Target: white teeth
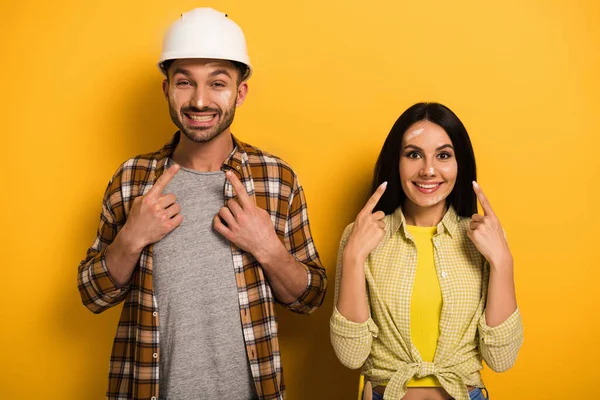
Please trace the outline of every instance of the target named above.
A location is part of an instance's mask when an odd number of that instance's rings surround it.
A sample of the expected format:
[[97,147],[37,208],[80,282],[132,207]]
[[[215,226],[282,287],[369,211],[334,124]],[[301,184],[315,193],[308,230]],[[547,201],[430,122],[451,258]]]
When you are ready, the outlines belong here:
[[201,116],[189,115],[190,119],[191,119],[194,121],[201,122],[205,122],[210,121],[214,117],[213,115],[205,116]]
[[424,184],[416,183],[417,186],[421,188],[427,189],[431,189],[436,187],[440,185],[438,184]]

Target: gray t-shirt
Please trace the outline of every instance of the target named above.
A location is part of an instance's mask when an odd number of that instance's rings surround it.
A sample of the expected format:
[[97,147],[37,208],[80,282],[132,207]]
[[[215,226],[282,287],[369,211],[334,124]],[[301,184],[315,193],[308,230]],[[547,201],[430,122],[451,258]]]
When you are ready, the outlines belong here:
[[213,218],[224,204],[223,195],[225,176],[223,171],[203,173],[181,168],[162,193],[174,193],[181,208],[184,223],[154,245],[153,260],[153,280],[159,315],[160,365],[159,375],[160,399],[169,400],[194,399],[218,399],[243,400],[256,399],[255,392],[243,337],[231,249],[228,241],[213,229]]

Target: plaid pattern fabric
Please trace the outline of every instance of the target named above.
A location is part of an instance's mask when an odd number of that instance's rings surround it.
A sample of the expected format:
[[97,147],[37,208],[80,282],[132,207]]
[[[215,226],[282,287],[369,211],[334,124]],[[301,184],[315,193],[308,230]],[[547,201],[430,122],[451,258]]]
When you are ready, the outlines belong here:
[[[342,363],[351,368],[362,368],[362,372],[373,385],[386,385],[385,400],[400,400],[406,393],[406,383],[412,378],[434,375],[451,396],[458,400],[469,400],[466,385],[484,387],[480,375],[482,357],[494,371],[504,371],[514,364],[523,339],[523,331],[519,308],[501,324],[493,328],[486,325],[485,314],[489,265],[466,235],[469,219],[459,217],[451,207],[438,226],[434,240],[435,263],[443,298],[438,345],[433,363],[423,361],[415,345],[411,343],[410,324],[410,301],[417,263],[417,251],[406,225],[402,212],[399,207],[394,213],[385,217],[386,233],[381,243],[370,255],[364,265],[371,317],[363,323],[354,323],[343,317],[335,307],[330,322],[331,340],[336,354]],[[341,272],[341,255],[353,226],[349,224],[343,235],[338,256],[334,305],[337,301]]]
[[[78,287],[84,305],[94,313],[99,313],[124,301],[122,312],[112,350],[107,398],[116,400],[155,399],[159,397],[159,370],[160,350],[158,332],[158,311],[152,283],[152,246],[145,247],[141,255],[138,265],[127,287],[117,288],[108,272],[105,259],[107,247],[124,225],[134,199],[148,192],[165,168],[166,158],[170,156],[179,140],[178,132],[171,142],[157,152],[136,157],[123,163],[112,178],[105,193],[97,236],[78,269]],[[327,280],[311,235],[303,191],[293,170],[283,161],[234,138],[234,149],[222,166],[223,171],[231,170],[238,176],[258,206],[269,212],[277,234],[288,250],[307,269],[308,285],[302,296],[296,302],[282,306],[299,313],[311,313],[319,307],[325,295]],[[284,399],[285,392],[278,340],[275,298],[259,264],[251,254],[242,251],[232,244],[232,254],[239,299],[241,323],[249,361],[259,399]],[[233,197],[233,186],[227,180],[224,189],[224,202]]]

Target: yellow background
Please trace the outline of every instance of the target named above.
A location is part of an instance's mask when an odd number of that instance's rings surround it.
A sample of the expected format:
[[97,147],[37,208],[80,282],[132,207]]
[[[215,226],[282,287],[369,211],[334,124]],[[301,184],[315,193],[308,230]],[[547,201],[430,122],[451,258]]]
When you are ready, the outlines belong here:
[[[591,398],[596,394],[599,375],[598,228],[600,105],[600,7],[596,1],[527,1],[214,1],[209,4],[192,1],[7,1],[0,4],[0,42],[2,162],[1,297],[2,306],[0,393],[2,399],[102,399],[106,386],[109,355],[120,307],[95,316],[81,305],[76,287],[76,267],[94,238],[104,186],[118,165],[127,157],[159,148],[174,132],[160,88],[162,79],[155,66],[164,29],[185,10],[208,5],[228,13],[245,30],[255,71],[246,103],[239,109],[233,131],[244,140],[279,155],[294,166],[306,191],[314,237],[330,277],[334,276],[336,251],[340,234],[361,207],[367,193],[375,159],[392,124],[403,110],[417,101],[440,101],[454,110],[466,125],[475,147],[481,184],[507,231],[516,261],[516,284],[525,326],[525,342],[515,367],[505,374],[483,372],[493,400]],[[358,374],[339,365],[329,343],[328,320],[332,309],[333,279],[323,307],[315,316],[303,317],[279,310],[282,348],[289,399],[352,399],[355,395]]]

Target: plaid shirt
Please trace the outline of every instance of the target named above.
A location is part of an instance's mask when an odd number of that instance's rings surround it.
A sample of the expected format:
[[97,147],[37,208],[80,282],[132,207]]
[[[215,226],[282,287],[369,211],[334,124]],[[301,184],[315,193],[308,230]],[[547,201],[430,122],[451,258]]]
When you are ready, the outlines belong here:
[[[78,287],[84,305],[94,313],[99,313],[124,301],[111,356],[107,398],[116,400],[155,399],[159,397],[159,368],[160,352],[158,332],[159,319],[152,278],[152,244],[142,251],[136,270],[126,287],[117,288],[107,269],[105,256],[106,250],[125,223],[134,199],[147,193],[164,170],[166,158],[170,156],[179,140],[178,132],[172,141],[157,152],[138,156],[123,163],[110,181],[104,196],[97,236],[78,269]],[[308,284],[305,291],[297,301],[283,306],[297,313],[312,313],[321,305],[326,291],[327,280],[311,235],[303,190],[293,170],[281,160],[234,138],[234,149],[222,166],[223,171],[231,170],[236,174],[258,205],[270,214],[276,232],[290,253],[305,267],[308,277]],[[232,244],[231,248],[237,286],[241,321],[249,363],[259,399],[284,399],[285,394],[275,312],[275,298],[260,265],[253,256]],[[233,197],[233,186],[227,180],[224,187],[224,202]]]
[[[466,235],[470,218],[460,218],[451,206],[438,226],[433,241],[436,268],[443,299],[439,328],[440,334],[433,362],[424,362],[411,339],[410,318],[412,288],[417,266],[417,250],[400,208],[384,218],[386,233],[381,243],[370,255],[365,264],[365,272],[371,317],[363,323],[355,323],[348,320],[335,308],[330,321],[331,340],[336,354],[343,364],[351,368],[362,368],[362,373],[374,386],[387,384],[385,399],[400,400],[406,393],[406,383],[412,378],[434,375],[450,395],[457,400],[470,400],[466,385],[484,387],[480,374],[482,357],[495,372],[509,369],[514,363],[523,340],[523,330],[519,308],[499,326],[490,327],[486,324],[485,313],[489,274],[489,264]],[[341,256],[351,230],[351,225],[346,228],[342,237],[337,264],[335,301],[336,303],[341,276]]]

